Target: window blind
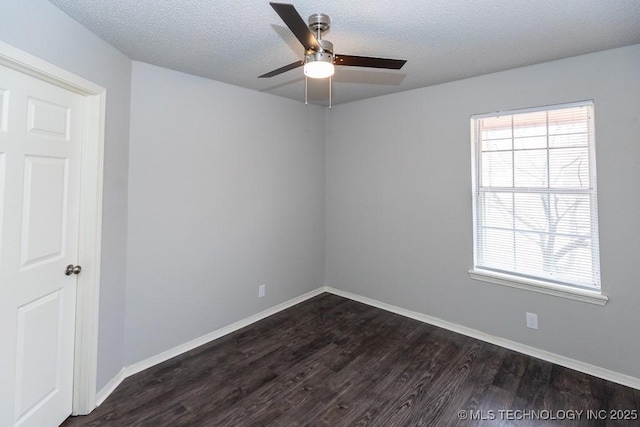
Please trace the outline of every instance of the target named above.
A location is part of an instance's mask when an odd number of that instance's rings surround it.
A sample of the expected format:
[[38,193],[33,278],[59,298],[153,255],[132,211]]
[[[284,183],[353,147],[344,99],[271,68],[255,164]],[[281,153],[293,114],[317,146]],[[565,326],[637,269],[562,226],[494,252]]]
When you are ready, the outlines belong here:
[[596,180],[592,101],[566,105],[472,117],[474,160],[474,247],[475,268],[594,290],[600,290]]

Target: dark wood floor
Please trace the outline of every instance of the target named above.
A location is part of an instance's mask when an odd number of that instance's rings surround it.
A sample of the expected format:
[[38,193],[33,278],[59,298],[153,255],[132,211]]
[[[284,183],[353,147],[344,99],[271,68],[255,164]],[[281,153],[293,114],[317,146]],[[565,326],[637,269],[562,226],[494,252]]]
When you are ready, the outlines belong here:
[[[62,426],[294,426],[298,425],[337,426],[371,425],[378,426],[574,425],[579,426],[639,425],[640,391],[619,385],[330,294],[323,294],[287,310],[126,379],[104,403],[88,416],[69,418]],[[628,420],[613,420],[614,414]]]

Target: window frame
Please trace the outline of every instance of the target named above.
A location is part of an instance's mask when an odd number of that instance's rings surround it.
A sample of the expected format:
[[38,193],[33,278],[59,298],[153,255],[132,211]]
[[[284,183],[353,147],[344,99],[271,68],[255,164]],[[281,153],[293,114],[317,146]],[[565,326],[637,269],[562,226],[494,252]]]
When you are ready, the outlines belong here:
[[[589,162],[590,196],[596,202],[591,204],[591,216],[596,218],[591,220],[592,244],[594,268],[599,276],[600,272],[599,259],[599,233],[597,221],[597,187],[595,153],[595,133],[594,124],[595,120],[593,99],[576,102],[566,103],[472,115],[470,118],[472,179],[473,251],[473,268],[469,270],[469,274],[472,279],[565,298],[601,305],[607,304],[608,299],[602,292],[602,286],[592,289],[575,285],[521,275],[514,271],[513,274],[478,267],[478,199],[480,192],[478,182],[481,167],[479,157],[481,153],[479,149],[478,121],[487,118],[507,116],[578,107],[588,107],[590,115],[588,122],[589,130],[588,152]],[[512,194],[518,194],[515,190]],[[595,229],[592,227],[595,221]]]

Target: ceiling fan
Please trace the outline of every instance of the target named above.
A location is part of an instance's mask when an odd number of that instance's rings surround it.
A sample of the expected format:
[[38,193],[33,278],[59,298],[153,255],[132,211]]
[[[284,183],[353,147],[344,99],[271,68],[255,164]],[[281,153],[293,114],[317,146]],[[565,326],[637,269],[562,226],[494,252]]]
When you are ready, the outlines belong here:
[[304,73],[306,77],[315,78],[327,78],[332,76],[335,71],[334,65],[364,67],[400,70],[406,62],[406,60],[335,54],[333,48],[333,44],[321,37],[322,33],[328,30],[330,26],[330,17],[324,14],[314,14],[308,17],[308,24],[306,24],[293,5],[289,4],[269,2],[272,7],[304,47],[304,59],[289,64],[259,76],[259,78],[270,78],[304,65]]

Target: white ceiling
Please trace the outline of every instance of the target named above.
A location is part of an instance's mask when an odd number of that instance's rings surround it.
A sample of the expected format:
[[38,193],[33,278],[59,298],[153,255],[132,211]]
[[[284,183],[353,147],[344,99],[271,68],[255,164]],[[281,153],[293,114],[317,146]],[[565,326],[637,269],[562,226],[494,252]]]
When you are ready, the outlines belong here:
[[[332,42],[336,53],[404,59],[409,60],[403,69],[396,71],[339,66],[333,80],[333,103],[338,104],[587,53],[640,43],[640,0],[377,0],[327,1],[295,0],[294,5],[304,20],[312,13],[325,13],[331,17],[331,29],[322,36]],[[304,50],[266,0],[49,0],[55,5],[131,58],[135,60],[297,100],[304,101],[304,80],[301,67],[267,80],[257,76],[302,58]],[[328,82],[309,79],[309,102],[326,106],[328,99]]]

